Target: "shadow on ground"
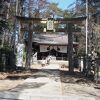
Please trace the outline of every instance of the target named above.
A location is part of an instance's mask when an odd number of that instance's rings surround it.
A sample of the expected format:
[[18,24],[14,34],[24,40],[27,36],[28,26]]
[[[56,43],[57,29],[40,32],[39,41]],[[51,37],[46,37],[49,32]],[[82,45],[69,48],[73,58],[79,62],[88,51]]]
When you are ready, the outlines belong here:
[[71,73],[67,71],[62,71],[60,72],[61,78],[61,82],[66,83],[71,83],[84,84],[94,84],[94,80],[93,77],[89,76],[91,77],[88,77],[84,76],[84,74],[80,72],[75,71],[74,73]]
[[69,71],[64,71],[57,69],[32,69],[28,70],[27,71],[25,70],[20,70],[20,72],[17,72],[17,71],[13,73],[13,72],[5,78],[8,79],[13,80],[26,79],[30,77],[36,78],[41,77],[51,77],[57,80],[57,77],[60,77],[61,81],[61,82],[66,83],[75,83],[80,84],[78,83],[87,84],[85,83],[89,84],[94,83],[93,78],[94,77],[88,77],[84,76],[84,74],[80,72],[75,71],[74,73],[70,73]]

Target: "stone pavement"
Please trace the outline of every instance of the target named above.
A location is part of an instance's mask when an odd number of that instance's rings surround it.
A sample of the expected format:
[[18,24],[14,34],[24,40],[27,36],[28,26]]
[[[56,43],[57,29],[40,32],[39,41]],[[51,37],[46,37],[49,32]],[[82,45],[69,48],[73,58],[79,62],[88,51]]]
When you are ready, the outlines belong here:
[[[59,67],[58,65],[48,65],[50,66],[47,66],[42,69],[38,72],[33,74],[33,76],[29,78],[22,82],[24,83],[17,86],[17,87],[12,89],[8,91],[6,91],[0,92],[0,100],[95,100],[95,98],[91,97],[86,97],[79,95],[69,94],[71,95],[64,95],[62,87],[62,84],[60,80],[60,71],[56,69],[60,68]],[[53,69],[51,69],[51,66],[52,66]]]

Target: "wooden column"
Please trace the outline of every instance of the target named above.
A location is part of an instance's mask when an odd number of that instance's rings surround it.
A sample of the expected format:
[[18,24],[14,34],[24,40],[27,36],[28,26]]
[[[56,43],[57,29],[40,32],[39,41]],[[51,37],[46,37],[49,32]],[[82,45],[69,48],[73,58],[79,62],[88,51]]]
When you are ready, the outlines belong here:
[[33,30],[32,32],[33,26],[31,21],[29,24],[29,26],[28,39],[27,48],[26,61],[26,68],[30,68],[31,64],[32,51],[32,41],[33,37],[32,39],[33,35]]
[[[27,49],[26,60],[26,68],[30,68],[31,64],[32,52],[32,46],[33,32],[33,22],[31,21],[29,22],[29,26],[28,39]],[[29,0],[29,6],[28,4],[29,8],[29,12],[28,10],[29,16],[29,18],[33,17],[31,15],[32,13],[31,0]]]
[[72,24],[70,23],[67,24],[68,38],[68,54],[69,68],[69,72],[72,72],[70,73],[74,72],[73,59],[73,39],[72,28]]

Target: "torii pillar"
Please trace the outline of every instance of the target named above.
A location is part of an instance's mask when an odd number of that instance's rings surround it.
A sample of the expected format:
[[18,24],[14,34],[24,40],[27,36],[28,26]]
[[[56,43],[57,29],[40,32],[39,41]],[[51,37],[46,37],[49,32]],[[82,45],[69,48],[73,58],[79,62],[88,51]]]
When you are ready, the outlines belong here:
[[29,26],[28,39],[27,49],[26,60],[26,68],[30,68],[31,64],[32,51],[32,46],[33,34],[33,30],[32,32],[33,27],[33,23],[31,22],[30,21]]
[[68,54],[69,68],[69,72],[72,73],[74,72],[73,59],[73,40],[72,27],[72,23],[68,23],[67,25],[68,39]]

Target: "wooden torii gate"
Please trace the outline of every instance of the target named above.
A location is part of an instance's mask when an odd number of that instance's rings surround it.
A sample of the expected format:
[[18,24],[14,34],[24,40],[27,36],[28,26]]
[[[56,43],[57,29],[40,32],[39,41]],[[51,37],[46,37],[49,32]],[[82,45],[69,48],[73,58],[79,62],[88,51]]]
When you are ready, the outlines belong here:
[[[73,62],[73,32],[80,32],[78,31],[74,29],[73,30],[73,26],[74,24],[81,25],[82,27],[83,23],[82,22],[87,18],[85,17],[78,17],[76,18],[62,18],[52,19],[54,23],[59,24],[66,24],[66,25],[65,29],[59,29],[56,31],[55,29],[55,32],[63,32],[68,33],[68,52],[69,68],[69,72],[73,72],[74,71]],[[20,26],[19,29],[21,33],[22,29],[23,31],[27,31],[28,33],[28,43],[27,52],[26,63],[26,67],[29,68],[30,66],[31,57],[32,51],[32,42],[33,32],[42,32],[43,34],[43,31],[37,30],[34,28],[34,24],[41,23],[47,23],[47,19],[39,18],[30,18],[26,17],[16,16],[16,17],[18,21]],[[29,29],[21,27],[26,23],[29,27],[27,28]]]

